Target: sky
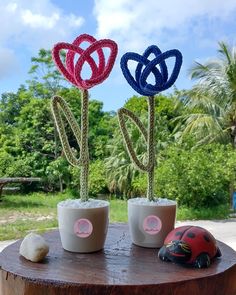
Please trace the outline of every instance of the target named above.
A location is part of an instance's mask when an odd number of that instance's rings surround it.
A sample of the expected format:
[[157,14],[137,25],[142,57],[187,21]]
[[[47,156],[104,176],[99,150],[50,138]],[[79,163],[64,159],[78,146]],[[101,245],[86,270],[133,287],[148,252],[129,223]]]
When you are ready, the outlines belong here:
[[[0,94],[10,91],[14,91],[29,78],[28,71],[31,66],[31,57],[36,56],[40,48],[51,49],[55,43],[63,41],[71,43],[78,35],[85,33],[92,35],[97,39],[110,38],[118,43],[118,54],[114,68],[108,79],[101,84],[94,87],[90,90],[91,98],[103,101],[105,111],[116,110],[124,104],[127,99],[136,94],[123,77],[119,64],[121,56],[129,51],[141,54],[150,45],[157,45],[164,51],[175,48],[180,50],[183,55],[183,65],[178,79],[174,85],[179,89],[188,89],[194,84],[189,78],[188,72],[194,61],[203,62],[217,56],[218,42],[223,41],[232,46],[236,45],[236,0],[144,0],[28,0],[0,0]],[[171,92],[170,88],[167,92]]]

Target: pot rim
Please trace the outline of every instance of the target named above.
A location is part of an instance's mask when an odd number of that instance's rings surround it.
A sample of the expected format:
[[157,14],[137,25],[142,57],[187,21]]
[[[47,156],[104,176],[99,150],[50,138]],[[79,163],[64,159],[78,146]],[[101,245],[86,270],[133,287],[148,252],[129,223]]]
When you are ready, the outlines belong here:
[[[142,197],[138,197],[136,198],[132,198],[128,200],[128,204],[130,205],[148,207],[164,207],[177,206],[177,202],[173,200],[161,198],[155,198],[156,201],[150,201],[146,198]],[[166,203],[162,202],[158,203],[158,200],[164,200],[168,201]],[[144,200],[143,201],[143,202],[140,201]]]
[[61,200],[58,204],[57,202],[57,208],[68,210],[91,210],[96,209],[105,208],[110,206],[110,202],[105,200],[93,199],[89,199],[88,201],[84,201],[86,202],[97,201],[97,203],[99,202],[103,203],[102,204],[98,206],[84,207],[79,207],[79,201],[77,206],[70,205],[72,204],[66,205],[61,205],[64,203],[69,200],[76,201],[80,200],[80,204],[83,204],[83,202],[81,202],[81,199],[67,199],[62,201]]

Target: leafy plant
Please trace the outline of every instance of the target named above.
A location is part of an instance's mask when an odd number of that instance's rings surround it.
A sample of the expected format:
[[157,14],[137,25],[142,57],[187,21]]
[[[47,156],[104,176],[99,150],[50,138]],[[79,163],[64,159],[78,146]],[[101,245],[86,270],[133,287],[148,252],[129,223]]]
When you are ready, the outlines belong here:
[[229,170],[230,169],[228,161],[232,156],[234,152],[231,146],[226,146],[218,144],[209,144],[193,149],[183,149],[182,146],[174,145],[163,152],[161,161],[160,161],[156,171],[157,180],[155,186],[156,192],[160,195],[173,199],[177,199],[179,204],[194,208],[205,207],[212,207],[228,203],[229,195],[229,185],[230,181]]

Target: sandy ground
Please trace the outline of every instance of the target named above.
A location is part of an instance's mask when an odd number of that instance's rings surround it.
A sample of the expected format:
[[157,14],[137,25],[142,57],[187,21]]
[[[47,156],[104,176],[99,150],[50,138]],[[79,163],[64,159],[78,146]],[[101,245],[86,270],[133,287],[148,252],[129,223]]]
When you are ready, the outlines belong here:
[[[215,237],[218,240],[223,242],[228,245],[236,251],[236,218],[231,218],[233,219],[222,220],[200,221],[202,220],[195,221],[191,221],[177,222],[175,227],[179,226],[184,225],[195,225],[203,227],[210,231]],[[16,241],[12,240],[9,240],[11,241],[0,241],[0,252],[7,246]]]
[[236,251],[236,218],[231,218],[233,219],[221,220],[213,220],[209,221],[205,220],[179,222],[176,223],[176,227],[182,225],[196,225],[205,228],[211,232],[217,240],[221,241],[228,245]]

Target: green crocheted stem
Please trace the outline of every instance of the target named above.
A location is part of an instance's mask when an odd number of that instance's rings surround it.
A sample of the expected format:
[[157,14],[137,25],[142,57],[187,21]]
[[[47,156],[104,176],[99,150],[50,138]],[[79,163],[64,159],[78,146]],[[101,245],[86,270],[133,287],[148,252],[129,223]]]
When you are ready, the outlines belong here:
[[[155,157],[154,125],[155,123],[155,100],[153,96],[148,97],[148,131],[144,126],[140,120],[135,114],[128,110],[124,108],[118,109],[118,117],[121,131],[127,151],[131,160],[138,169],[143,172],[147,172],[148,183],[147,192],[147,197],[150,201],[154,200],[154,179]],[[146,164],[143,164],[138,158],[133,147],[128,130],[126,126],[126,122],[125,117],[129,118],[136,126],[139,130],[143,136],[147,144],[147,149],[148,159]]]
[[89,123],[88,118],[88,91],[83,89],[82,94],[81,115],[81,136],[80,157],[81,163],[80,184],[80,197],[82,201],[87,201],[88,199],[88,182],[89,166],[89,162],[88,141],[88,127]]
[[151,97],[148,97],[148,117],[149,115],[148,122],[148,161],[150,164],[150,168],[148,172],[148,176],[147,197],[150,201],[154,201],[154,179],[155,159],[155,149],[154,138],[155,110],[155,101],[153,96],[149,96]]

